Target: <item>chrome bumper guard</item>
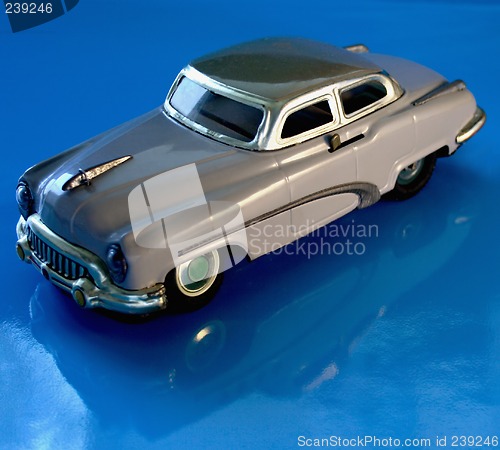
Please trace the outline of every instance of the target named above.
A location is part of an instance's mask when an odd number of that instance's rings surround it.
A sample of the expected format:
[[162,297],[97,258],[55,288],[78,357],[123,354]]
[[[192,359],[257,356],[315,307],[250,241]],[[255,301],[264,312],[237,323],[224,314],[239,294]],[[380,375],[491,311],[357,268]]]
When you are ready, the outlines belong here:
[[107,267],[99,257],[85,249],[71,244],[58,235],[52,232],[41,220],[38,214],[33,214],[26,220],[20,216],[16,229],[18,239],[16,249],[19,258],[27,263],[31,263],[47,279],[57,286],[70,293],[77,304],[85,308],[94,308],[98,307],[123,313],[138,314],[144,314],[164,309],[167,303],[164,286],[160,284],[136,291],[123,289],[115,285],[111,280]]
[[486,115],[483,109],[479,107],[477,107],[476,111],[471,119],[462,129],[456,137],[456,144],[462,144],[473,136],[481,129],[484,124],[486,120]]

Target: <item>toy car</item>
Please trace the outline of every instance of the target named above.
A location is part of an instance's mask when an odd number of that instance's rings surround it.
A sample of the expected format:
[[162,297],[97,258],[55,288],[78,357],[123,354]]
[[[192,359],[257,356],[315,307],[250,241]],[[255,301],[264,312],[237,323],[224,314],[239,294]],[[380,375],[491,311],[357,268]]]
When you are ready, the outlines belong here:
[[451,155],[483,126],[486,116],[462,81],[449,82],[430,69],[400,58],[370,53],[363,44],[344,48],[298,38],[270,38],[238,45],[195,60],[181,71],[170,90],[163,106],[30,168],[21,176],[16,193],[21,215],[17,228],[17,253],[22,260],[32,264],[52,283],[71,293],[78,305],[89,308],[100,307],[125,313],[147,313],[173,306],[182,309],[197,309],[212,299],[221,283],[223,272],[246,256],[251,260],[285,245],[347,213],[376,203],[382,195],[395,199],[407,199],[422,189],[431,177],[437,158]]

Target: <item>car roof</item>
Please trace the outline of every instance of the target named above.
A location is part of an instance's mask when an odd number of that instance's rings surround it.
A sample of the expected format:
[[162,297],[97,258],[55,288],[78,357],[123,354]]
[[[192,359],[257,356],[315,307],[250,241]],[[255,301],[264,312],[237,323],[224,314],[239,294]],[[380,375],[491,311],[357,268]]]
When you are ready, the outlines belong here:
[[221,50],[199,58],[191,62],[190,66],[210,78],[229,87],[273,101],[284,101],[333,83],[382,71],[379,66],[360,55],[329,44],[301,38],[267,38],[241,44]]

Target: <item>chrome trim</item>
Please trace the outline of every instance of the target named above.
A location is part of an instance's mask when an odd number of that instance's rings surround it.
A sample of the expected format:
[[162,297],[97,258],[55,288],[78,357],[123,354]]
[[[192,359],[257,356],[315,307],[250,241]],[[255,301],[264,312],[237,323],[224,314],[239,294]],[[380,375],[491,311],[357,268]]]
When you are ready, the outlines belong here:
[[[292,209],[317,200],[340,194],[353,193],[359,197],[358,209],[362,209],[370,206],[380,200],[381,194],[377,186],[373,184],[365,182],[354,182],[335,186],[321,190],[303,197],[271,211],[269,211],[245,222],[244,225],[224,229],[224,235],[227,236],[245,229]],[[193,251],[212,244],[221,238],[218,236],[214,237],[212,236],[178,251],[178,257],[184,256]]]
[[28,244],[32,252],[38,259],[40,261],[65,278],[71,280],[88,276],[86,268],[75,261],[71,258],[69,258],[39,237],[30,227],[26,227],[27,237]]
[[[186,126],[212,139],[225,143],[234,147],[257,151],[274,151],[304,142],[324,133],[330,132],[392,103],[401,97],[404,91],[395,80],[383,72],[371,74],[361,77],[327,84],[290,100],[274,101],[243,91],[228,86],[210,78],[190,66],[188,66],[180,72],[169,91],[165,100],[163,110],[164,114]],[[184,76],[212,91],[250,106],[262,108],[264,112],[264,117],[254,139],[247,143],[212,131],[186,118],[170,105],[170,100],[180,81]],[[336,121],[320,128],[295,136],[284,141],[280,139],[282,126],[284,119],[293,109],[327,96],[331,96],[333,91],[333,101],[329,101]],[[378,101],[362,110],[354,113],[348,117],[343,116],[339,95],[339,91],[355,86],[370,79],[377,79],[386,87],[387,95]]]
[[[308,98],[306,102],[304,97],[300,97],[299,100],[288,103],[283,109],[284,113],[280,115],[277,124],[274,128],[275,134],[275,141],[280,148],[298,144],[322,135],[339,127],[340,120],[336,106],[335,100],[331,92],[331,88],[322,88],[322,95],[316,96],[320,92],[316,91],[314,97]],[[329,105],[332,117],[332,121],[318,127],[311,129],[290,137],[286,138],[281,137],[285,123],[289,116],[302,109],[323,101],[327,101]]]
[[351,193],[356,194],[359,198],[359,202],[358,209],[362,209],[372,205],[378,201],[381,196],[378,187],[374,184],[362,182],[354,182],[335,186],[321,190],[296,200],[274,210],[265,213],[249,221],[245,222],[245,227],[249,227],[257,223],[292,209],[311,202],[328,197],[340,194]]
[[[393,79],[387,75],[382,73],[372,74],[356,80],[350,80],[339,85],[336,94],[337,100],[339,107],[339,111],[341,111],[344,118],[342,121],[343,125],[349,123],[378,110],[392,103],[398,99],[403,95],[403,91],[398,83],[394,83]],[[366,83],[373,80],[374,80],[382,84],[386,90],[386,95],[378,100],[352,113],[348,114],[345,113],[341,96],[344,92]]]
[[[278,149],[301,143],[311,139],[334,131],[362,117],[378,110],[392,103],[401,97],[403,93],[398,84],[393,83],[392,79],[383,73],[377,73],[368,75],[363,77],[336,83],[311,92],[295,99],[283,105],[278,117],[273,123],[269,138],[270,150]],[[329,100],[334,118],[333,122],[284,140],[280,138],[281,133],[285,120],[289,114],[294,112],[302,107],[312,104],[325,98],[331,96],[332,92],[334,97],[333,102]],[[383,84],[387,92],[386,96],[374,103],[348,116],[344,114],[340,96],[343,91],[364,83],[372,79],[377,80]]]
[[475,112],[473,116],[469,122],[462,128],[456,137],[456,144],[462,144],[476,134],[482,127],[485,123],[486,119],[485,111],[481,108],[477,107]]
[[[123,289],[112,283],[108,270],[105,264],[99,257],[85,249],[72,244],[50,230],[41,220],[38,214],[32,214],[26,222],[21,216],[15,229],[18,237],[17,246],[24,251],[24,262],[30,263],[50,281],[73,296],[79,291],[85,295],[85,308],[94,308],[99,307],[123,313],[143,314],[165,309],[167,301],[163,284],[158,284],[152,287],[132,291]],[[71,270],[69,275],[58,265],[54,265],[52,258],[56,253],[72,261],[86,270],[83,277],[81,272],[74,274]],[[37,251],[32,250],[28,238],[28,227],[39,242]]]
[[370,51],[368,47],[363,44],[352,44],[354,45],[345,46],[344,49],[353,53],[366,53]]
[[[186,126],[208,137],[235,147],[252,150],[259,150],[265,148],[262,138],[267,135],[269,102],[268,100],[250,93],[231,88],[206,76],[192,67],[188,66],[180,72],[169,91],[166,99],[164,103],[164,110],[166,114]],[[180,82],[183,77],[186,77],[192,81],[209,90],[238,102],[263,110],[263,118],[261,123],[253,140],[249,142],[242,141],[211,130],[189,119],[177,111],[170,103],[171,98]]]
[[432,90],[412,103],[415,106],[419,106],[424,104],[431,100],[435,99],[442,96],[455,92],[461,91],[466,89],[466,85],[464,81],[460,80],[457,80],[451,83],[447,81],[436,88]]
[[74,176],[64,184],[62,188],[64,191],[71,190],[77,187],[84,185],[89,186],[93,179],[122,164],[131,159],[132,159],[132,156],[128,155],[93,167],[85,170],[79,168],[79,173]]
[[[400,98],[405,93],[397,82],[385,73],[378,73],[355,79],[342,82],[334,86],[334,94],[340,118],[340,124],[339,128],[356,121],[365,116],[378,111],[383,108],[392,104]],[[387,95],[370,105],[347,116],[345,115],[341,98],[342,92],[364,83],[371,79],[375,79],[383,84],[387,91]]]

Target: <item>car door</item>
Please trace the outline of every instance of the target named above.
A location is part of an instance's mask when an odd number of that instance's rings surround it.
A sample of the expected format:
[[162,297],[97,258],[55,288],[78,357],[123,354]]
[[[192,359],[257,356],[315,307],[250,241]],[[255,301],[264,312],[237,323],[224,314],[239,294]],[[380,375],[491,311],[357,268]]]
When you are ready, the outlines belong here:
[[339,124],[339,117],[332,89],[329,94],[292,106],[284,115],[278,133],[278,143],[289,146],[275,152],[277,162],[287,181],[290,193],[291,221],[296,237],[304,235],[352,210],[358,205],[359,199],[355,193],[334,193],[333,187],[356,182],[356,160],[353,146],[348,145],[334,150],[330,144],[331,133]]
[[384,193],[391,189],[395,180],[397,163],[413,151],[415,143],[415,127],[411,107],[405,106],[400,89],[390,78],[382,74],[375,74],[347,84],[336,90],[341,120],[345,125],[337,130],[340,141],[344,144],[351,143],[355,151],[357,166],[357,180],[361,182],[370,183],[377,186],[380,192]]

